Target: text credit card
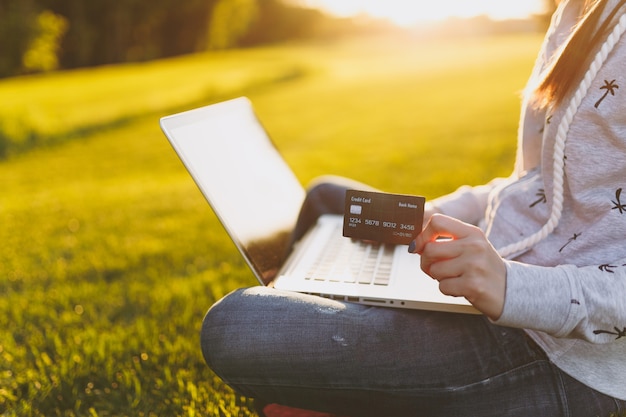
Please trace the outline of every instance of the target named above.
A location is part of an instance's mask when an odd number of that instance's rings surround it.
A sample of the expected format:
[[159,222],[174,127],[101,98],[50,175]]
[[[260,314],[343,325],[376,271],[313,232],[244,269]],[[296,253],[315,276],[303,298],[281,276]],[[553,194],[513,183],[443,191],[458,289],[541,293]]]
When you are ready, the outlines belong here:
[[420,196],[407,195],[355,190],[348,190],[346,194],[343,228],[343,236],[358,239],[375,241],[384,243],[408,245],[421,231],[423,221],[425,198]]

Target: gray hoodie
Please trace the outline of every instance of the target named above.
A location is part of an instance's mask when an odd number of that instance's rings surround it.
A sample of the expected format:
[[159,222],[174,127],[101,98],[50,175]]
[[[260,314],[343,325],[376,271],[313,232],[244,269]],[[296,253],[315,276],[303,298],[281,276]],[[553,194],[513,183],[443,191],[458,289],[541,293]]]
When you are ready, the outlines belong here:
[[[581,85],[555,109],[537,112],[524,99],[518,138],[518,151],[514,173],[507,179],[497,179],[486,185],[474,187],[465,186],[450,195],[434,200],[433,204],[444,213],[481,226],[491,242],[507,260],[507,283],[504,310],[496,324],[524,329],[545,350],[552,361],[566,373],[601,392],[626,401],[626,34],[626,10],[620,10],[615,19],[619,21],[611,35],[598,51]],[[567,37],[581,12],[584,0],[566,0],[560,4],[554,16],[529,84],[535,83],[549,59]],[[604,12],[606,16],[619,1],[610,0]]]

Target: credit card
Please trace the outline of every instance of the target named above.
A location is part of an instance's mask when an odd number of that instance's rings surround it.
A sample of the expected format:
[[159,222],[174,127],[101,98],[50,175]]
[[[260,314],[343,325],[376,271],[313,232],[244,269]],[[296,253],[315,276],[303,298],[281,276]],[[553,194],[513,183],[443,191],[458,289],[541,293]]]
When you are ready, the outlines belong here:
[[357,239],[374,241],[384,243],[408,245],[421,231],[423,221],[425,198],[420,196],[397,194],[356,190],[348,190],[346,194],[343,228],[343,236]]

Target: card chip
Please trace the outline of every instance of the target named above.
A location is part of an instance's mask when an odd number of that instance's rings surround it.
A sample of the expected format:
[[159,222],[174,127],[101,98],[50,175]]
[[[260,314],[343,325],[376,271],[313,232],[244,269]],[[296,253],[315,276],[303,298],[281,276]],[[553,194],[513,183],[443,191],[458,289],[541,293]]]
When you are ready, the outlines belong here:
[[351,205],[350,208],[350,214],[360,215],[362,212],[362,206],[358,205]]

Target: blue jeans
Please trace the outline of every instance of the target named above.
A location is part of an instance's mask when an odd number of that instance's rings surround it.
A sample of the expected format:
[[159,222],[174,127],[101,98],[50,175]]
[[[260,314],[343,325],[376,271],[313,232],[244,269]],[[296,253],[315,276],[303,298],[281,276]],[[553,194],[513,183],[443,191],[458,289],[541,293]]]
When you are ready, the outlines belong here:
[[[236,290],[211,307],[204,319],[201,336],[201,345],[206,362],[225,382],[244,395],[270,402],[357,417],[425,416],[429,417],[536,416],[603,417],[626,410],[625,404],[591,389],[560,371],[546,357],[543,351],[528,338],[523,330],[496,326],[482,316],[364,306],[263,287]],[[316,212],[340,206],[331,204],[342,196],[341,186],[322,186],[312,189],[303,210],[315,218]]]

